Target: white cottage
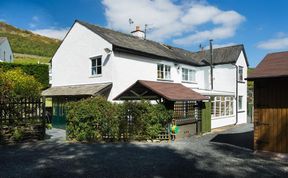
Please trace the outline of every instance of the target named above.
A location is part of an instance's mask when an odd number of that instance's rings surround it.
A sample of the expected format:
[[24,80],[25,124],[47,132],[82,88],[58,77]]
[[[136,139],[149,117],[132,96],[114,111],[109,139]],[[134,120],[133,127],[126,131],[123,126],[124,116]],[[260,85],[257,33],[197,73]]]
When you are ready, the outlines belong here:
[[13,54],[8,40],[7,37],[0,37],[0,62],[13,62]]
[[53,115],[60,120],[63,113],[62,103],[67,101],[100,94],[105,95],[109,101],[140,99],[138,98],[157,99],[161,98],[173,103],[182,102],[184,107],[188,105],[189,101],[200,101],[211,102],[211,129],[228,125],[247,123],[247,82],[243,79],[247,77],[247,69],[248,63],[243,44],[228,47],[212,49],[212,64],[210,50],[206,50],[198,52],[193,52],[145,39],[142,31],[138,28],[130,35],[122,33],[80,21],[76,20],[52,59],[52,87],[42,93],[45,96],[53,98],[54,111]]

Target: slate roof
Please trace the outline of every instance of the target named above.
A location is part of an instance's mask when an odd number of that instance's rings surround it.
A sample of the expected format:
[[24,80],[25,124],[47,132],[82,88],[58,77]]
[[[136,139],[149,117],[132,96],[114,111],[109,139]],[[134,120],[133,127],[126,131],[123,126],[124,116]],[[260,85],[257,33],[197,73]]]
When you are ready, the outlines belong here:
[[62,86],[58,86],[52,87],[47,89],[42,92],[42,96],[81,96],[79,95],[86,96],[94,96],[109,88],[110,87],[112,87],[112,83],[99,83],[97,84],[92,84],[80,85]]
[[288,51],[284,51],[286,52],[280,52],[267,54],[264,58],[257,66],[252,72],[253,73],[249,74],[247,79],[250,80],[254,80],[266,78],[273,78],[288,77]]
[[0,37],[0,45],[7,40],[7,37]]
[[[235,45],[226,47],[218,48],[213,49],[213,64],[217,65],[218,64],[226,64],[231,63],[235,64],[242,50],[246,59],[247,65],[249,65],[248,60],[247,62],[247,57],[244,48],[245,47],[241,44],[238,45]],[[201,63],[201,60],[206,59],[209,63],[210,61],[210,50],[202,50],[204,51],[200,51],[192,53],[191,57],[198,63]]]
[[[204,58],[206,58],[206,60],[210,61],[209,50],[207,50],[200,52],[193,52],[183,49],[167,45],[146,39],[144,40],[134,36],[112,30],[101,27],[77,20],[75,21],[79,23],[109,42],[113,45],[113,50],[126,51],[124,52],[136,53],[140,55],[150,55],[155,57],[173,61],[176,62],[198,66],[203,66],[206,64],[200,61]],[[245,53],[243,45],[235,45],[235,46],[213,49],[213,58],[214,64],[235,63],[237,60],[242,49]]]
[[[143,80],[139,80],[129,87],[123,92],[116,97],[115,100],[136,99],[146,98],[150,97],[150,99],[155,99],[159,96],[171,101],[196,101],[207,100],[208,98],[179,83],[161,82],[149,81]],[[142,96],[140,97],[134,94],[136,93]]]

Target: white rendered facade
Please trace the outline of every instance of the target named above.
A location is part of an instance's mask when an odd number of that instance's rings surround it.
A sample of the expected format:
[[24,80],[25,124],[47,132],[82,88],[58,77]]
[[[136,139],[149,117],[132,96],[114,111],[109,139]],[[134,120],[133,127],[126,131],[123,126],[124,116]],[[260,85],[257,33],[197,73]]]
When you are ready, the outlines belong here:
[[[210,77],[210,66],[198,67],[155,58],[151,58],[117,51],[112,51],[112,44],[80,24],[76,22],[68,34],[52,59],[52,87],[57,86],[62,86],[86,84],[104,83],[111,82],[113,85],[107,100],[114,101],[113,99],[138,80],[160,81],[180,83],[206,96],[224,96],[233,98],[233,114],[228,116],[212,117],[211,127],[215,128],[236,123],[236,93],[243,98],[243,106],[241,110],[238,114],[238,124],[247,122],[247,110],[246,106],[247,100],[247,81],[238,82],[238,92],[236,92],[236,67],[232,64],[215,65],[213,71],[213,90],[211,90]],[[170,80],[162,80],[157,78],[157,68],[158,64],[162,64],[170,66]],[[102,61],[102,70],[101,74],[95,75],[91,75],[91,59],[96,57],[101,57]],[[247,64],[243,50],[238,58],[236,65],[243,67],[243,78],[247,78]],[[195,74],[195,81],[188,82],[182,80],[182,68],[192,71],[193,75]],[[108,48],[112,52],[107,52]]]

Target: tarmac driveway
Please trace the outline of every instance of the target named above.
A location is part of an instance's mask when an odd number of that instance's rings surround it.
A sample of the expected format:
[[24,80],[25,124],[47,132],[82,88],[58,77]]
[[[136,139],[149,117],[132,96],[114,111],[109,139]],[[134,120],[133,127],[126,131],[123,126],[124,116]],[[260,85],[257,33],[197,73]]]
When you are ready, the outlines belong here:
[[0,146],[0,177],[182,177],[284,177],[288,177],[288,163],[280,160],[274,160],[267,157],[261,157],[248,148],[251,147],[252,125],[249,124],[236,127],[223,132],[212,133],[199,137],[195,137],[187,140],[183,140],[172,143],[139,143],[91,144],[69,143],[60,138],[55,138],[35,143],[29,143],[10,146]]

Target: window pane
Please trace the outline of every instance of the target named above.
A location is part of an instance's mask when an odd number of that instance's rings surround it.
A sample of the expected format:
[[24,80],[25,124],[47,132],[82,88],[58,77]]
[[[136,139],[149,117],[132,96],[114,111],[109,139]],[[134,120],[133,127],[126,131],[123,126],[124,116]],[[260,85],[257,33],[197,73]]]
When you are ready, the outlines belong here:
[[96,65],[96,59],[92,59],[91,61],[92,63],[92,67],[95,67]]
[[170,66],[165,65],[165,79],[170,79],[171,77]]
[[92,73],[92,75],[96,75],[96,67],[92,67],[91,75]]
[[101,58],[98,58],[97,61],[97,66],[101,66],[102,64],[101,65],[102,61]]
[[158,64],[157,69],[157,78],[162,79],[164,78],[164,73],[163,66],[164,68],[163,64]]
[[229,114],[232,115],[233,115],[233,100],[231,100],[229,108],[230,109]]
[[239,81],[243,81],[243,67],[239,66],[239,70],[238,68],[239,72],[238,71],[239,78],[238,76],[239,80]]
[[193,70],[189,70],[189,81],[195,81],[195,71]]
[[239,96],[239,107],[238,107],[240,111],[243,107],[242,104],[243,106],[243,96]]
[[229,115],[229,110],[230,112],[229,106],[230,108],[230,103],[231,102],[227,101],[225,103],[225,115]]
[[[221,103],[221,116],[225,116],[225,101],[222,100]],[[224,97],[223,96],[223,98],[224,98]]]
[[100,66],[98,67],[97,68],[97,74],[102,74],[102,67]]

